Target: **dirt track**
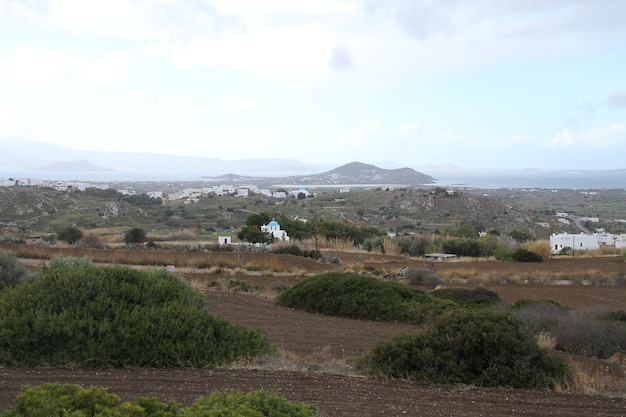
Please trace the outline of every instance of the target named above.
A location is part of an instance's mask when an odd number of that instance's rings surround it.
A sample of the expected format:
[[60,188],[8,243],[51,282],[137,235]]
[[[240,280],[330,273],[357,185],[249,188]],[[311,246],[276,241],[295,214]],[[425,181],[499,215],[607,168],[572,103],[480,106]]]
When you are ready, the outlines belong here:
[[[0,412],[13,407],[15,398],[23,385],[37,385],[45,382],[76,383],[86,386],[105,386],[125,400],[133,400],[140,396],[156,397],[162,400],[174,399],[188,405],[198,397],[207,395],[214,390],[234,389],[245,390],[265,389],[280,392],[292,400],[314,403],[324,417],[345,416],[547,416],[626,416],[626,392],[593,396],[578,394],[416,384],[398,380],[369,380],[363,377],[332,373],[316,363],[334,364],[343,371],[349,370],[355,358],[367,351],[377,342],[399,332],[420,330],[410,325],[359,321],[326,317],[278,307],[268,300],[243,294],[209,291],[207,295],[213,312],[226,317],[229,321],[264,330],[271,341],[298,363],[306,365],[296,367],[287,362],[271,367],[242,368],[243,363],[230,369],[117,369],[88,370],[43,368],[31,369],[0,368]],[[626,309],[626,286],[586,286],[518,285],[490,283],[488,287],[498,292],[509,303],[521,298],[541,298],[555,300],[569,308],[582,310],[598,308]],[[551,262],[539,267],[558,271],[579,270],[592,266],[612,272],[626,270],[626,265],[617,261],[582,260],[575,262]],[[302,279],[297,277],[246,277],[252,285],[268,288],[276,282],[291,284]],[[501,270],[503,264],[448,264],[440,268]],[[215,276],[192,276],[193,280],[206,286]],[[403,261],[388,264],[387,269],[404,265]]]

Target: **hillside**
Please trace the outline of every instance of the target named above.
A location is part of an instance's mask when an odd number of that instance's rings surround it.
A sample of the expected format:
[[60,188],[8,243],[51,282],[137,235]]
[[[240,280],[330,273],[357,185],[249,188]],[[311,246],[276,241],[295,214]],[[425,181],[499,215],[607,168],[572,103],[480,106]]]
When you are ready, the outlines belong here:
[[258,195],[242,198],[231,196],[218,197],[211,193],[194,204],[186,204],[182,201],[169,202],[165,205],[157,204],[156,200],[134,196],[124,196],[112,190],[105,191],[92,189],[82,192],[60,192],[52,189],[16,186],[12,187],[0,187],[0,232],[5,236],[13,235],[28,236],[59,230],[69,225],[75,225],[81,229],[140,227],[157,234],[172,234],[184,229],[195,232],[201,229],[207,239],[213,233],[237,234],[251,213],[282,213],[293,218],[297,217],[303,219],[318,217],[360,226],[375,227],[382,231],[394,231],[404,233],[431,233],[435,231],[455,230],[460,224],[469,223],[478,230],[494,229],[500,231],[523,230],[539,237],[546,237],[551,230],[537,227],[537,221],[550,221],[558,228],[555,216],[545,216],[508,205],[493,198],[462,193],[450,194],[443,189],[425,190],[410,188],[363,190],[346,193],[331,192],[318,194],[316,198],[301,200],[292,199],[282,200]]

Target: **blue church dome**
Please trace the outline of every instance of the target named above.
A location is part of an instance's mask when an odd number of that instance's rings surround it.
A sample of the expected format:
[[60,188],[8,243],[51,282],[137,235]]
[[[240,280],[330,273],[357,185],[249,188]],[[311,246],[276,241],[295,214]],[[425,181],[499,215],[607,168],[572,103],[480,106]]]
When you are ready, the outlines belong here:
[[279,223],[274,220],[272,220],[268,225],[268,227],[280,227]]

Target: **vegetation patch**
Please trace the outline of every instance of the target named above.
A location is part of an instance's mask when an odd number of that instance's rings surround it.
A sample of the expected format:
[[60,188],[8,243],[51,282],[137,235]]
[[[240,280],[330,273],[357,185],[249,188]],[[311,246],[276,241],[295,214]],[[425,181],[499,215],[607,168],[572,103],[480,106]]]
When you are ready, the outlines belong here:
[[544,261],[543,257],[539,254],[535,252],[522,248],[518,248],[512,253],[511,257],[513,261],[518,262],[542,262]]
[[353,273],[333,272],[327,272],[307,279],[282,292],[277,299],[277,303],[283,306],[326,315],[350,318],[383,321],[397,321],[415,324],[420,324],[430,320],[442,313],[458,307],[456,303],[435,298],[430,294],[398,283],[383,281],[374,277],[361,275]]
[[583,356],[605,359],[609,358],[618,353],[626,352],[626,323],[624,319],[625,315],[623,311],[606,312],[602,313],[584,312],[572,312],[553,301],[538,301],[520,300],[511,309],[512,313],[528,325],[535,334],[548,333],[555,339],[555,349]]
[[272,249],[272,252],[279,254],[290,254],[290,255],[306,257],[316,260],[320,259],[322,256],[321,251],[313,249],[311,250],[300,249],[297,245],[291,245],[285,247]]
[[567,383],[570,377],[570,371],[566,363],[559,357],[550,355],[540,348],[529,329],[519,320],[509,314],[487,310],[471,310],[463,309],[447,314],[425,333],[415,334],[402,334],[378,344],[372,351],[361,358],[358,365],[361,370],[373,376],[379,375],[438,383],[460,383],[484,386],[502,386],[516,388],[545,389]]
[[74,384],[61,385],[57,384],[45,384],[37,387],[26,387],[16,399],[16,407],[0,415],[4,417],[48,416],[122,416],[145,417],[199,417],[203,416],[220,417],[236,416],[247,417],[269,416],[278,417],[314,417],[319,416],[315,406],[302,403],[292,403],[283,396],[276,393],[261,390],[244,393],[234,391],[230,392],[213,392],[207,397],[196,399],[191,406],[185,408],[180,404],[172,400],[164,403],[152,398],[141,397],[132,402],[122,402],[117,395],[109,393],[106,388],[94,387],[86,389]]
[[0,251],[0,292],[3,288],[12,287],[18,284],[26,273],[26,269],[17,261],[17,257],[13,253],[9,252]]
[[472,290],[464,288],[448,288],[435,291],[432,293],[435,297],[452,301],[466,307],[485,307],[492,306],[501,302],[502,301],[498,294],[484,287],[478,287]]
[[0,299],[0,363],[12,366],[66,366],[99,367],[147,366],[154,367],[191,366],[214,366],[240,358],[271,352],[272,348],[260,332],[229,324],[226,320],[212,315],[208,312],[206,299],[202,293],[192,288],[178,276],[164,270],[140,271],[124,267],[98,267],[85,260],[70,259],[52,262],[50,267],[33,280],[1,291]]

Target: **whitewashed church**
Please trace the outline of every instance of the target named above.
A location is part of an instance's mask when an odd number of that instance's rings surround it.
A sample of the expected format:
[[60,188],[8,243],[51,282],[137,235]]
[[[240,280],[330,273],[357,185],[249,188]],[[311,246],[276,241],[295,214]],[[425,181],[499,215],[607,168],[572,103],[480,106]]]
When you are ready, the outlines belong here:
[[274,239],[289,241],[289,237],[286,231],[281,229],[279,223],[273,219],[273,220],[266,225],[261,225],[261,230],[262,232],[271,234]]

